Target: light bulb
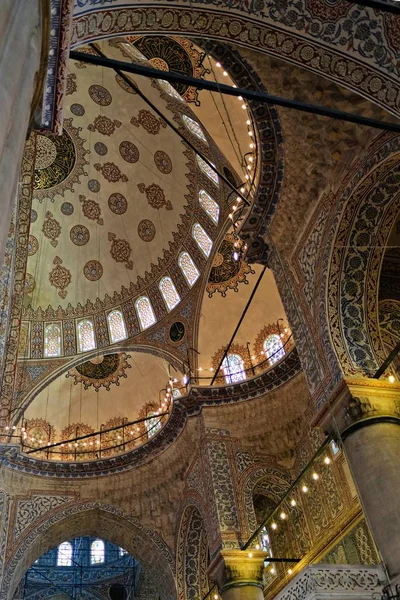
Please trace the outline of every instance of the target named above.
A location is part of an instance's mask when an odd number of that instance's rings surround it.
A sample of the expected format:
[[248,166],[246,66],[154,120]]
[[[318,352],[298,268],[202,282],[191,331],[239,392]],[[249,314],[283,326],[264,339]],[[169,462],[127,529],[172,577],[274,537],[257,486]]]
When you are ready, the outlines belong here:
[[293,570],[292,572],[292,568],[291,570],[289,567],[288,572],[289,575],[292,574]]
[[228,76],[228,74],[225,70],[223,73],[223,76]]
[[315,481],[319,479],[319,477],[318,473],[314,472],[312,475],[312,476]]
[[271,574],[275,574],[275,569],[272,567],[270,570]]
[[305,485],[303,485],[302,488],[303,493],[307,493],[308,489],[309,488]]
[[246,109],[246,105],[244,104],[243,103],[241,107],[244,111]]
[[221,63],[219,62],[217,62],[216,65],[217,67],[221,67]]
[[252,558],[253,557],[253,553],[249,552],[248,555],[249,558]]
[[285,512],[282,511],[280,514],[280,518],[283,520],[286,519],[286,515],[287,516]]
[[328,465],[331,463],[331,460],[327,455],[324,459],[324,463]]
[[260,550],[260,545],[258,544],[256,544],[255,548],[257,549],[255,550]]
[[395,381],[395,377],[392,375],[390,375],[389,378],[388,377],[390,383],[394,383]]
[[241,101],[243,101],[243,97],[241,96],[240,96],[237,98]]
[[240,190],[242,194],[243,193],[245,192],[245,188],[243,187],[242,186]]
[[271,527],[274,531],[275,530],[277,529],[277,525],[274,521],[271,525]]
[[296,503],[295,499],[293,499],[290,501],[290,505],[293,507],[297,506],[296,505]]
[[253,149],[254,147],[254,143],[250,143],[249,145],[250,149]]

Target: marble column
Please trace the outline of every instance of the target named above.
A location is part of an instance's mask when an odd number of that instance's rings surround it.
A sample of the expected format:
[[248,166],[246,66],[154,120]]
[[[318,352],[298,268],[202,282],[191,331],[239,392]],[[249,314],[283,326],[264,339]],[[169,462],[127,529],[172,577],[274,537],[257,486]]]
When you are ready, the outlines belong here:
[[213,578],[218,584],[219,592],[223,600],[263,600],[263,573],[265,554],[259,551],[245,552],[238,550],[222,550],[209,568]]
[[339,431],[343,443],[343,447],[359,496],[362,507],[391,580],[394,584],[400,582],[400,384],[391,384],[387,381],[369,379],[363,380],[345,380],[332,400],[331,409],[320,419],[320,425],[334,435]]
[[31,113],[31,106],[40,64],[41,44],[41,17],[40,0],[0,0],[0,127],[0,205],[1,209],[0,230],[0,265],[3,265],[5,250],[14,202],[16,196],[22,157]]

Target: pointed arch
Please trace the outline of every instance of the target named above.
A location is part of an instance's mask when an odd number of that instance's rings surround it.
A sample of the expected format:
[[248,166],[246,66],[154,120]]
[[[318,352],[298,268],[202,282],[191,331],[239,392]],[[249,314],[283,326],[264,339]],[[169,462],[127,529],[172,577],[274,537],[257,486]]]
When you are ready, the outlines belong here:
[[192,236],[196,242],[198,246],[207,259],[210,255],[213,244],[211,239],[204,229],[200,223],[195,223],[192,228]]
[[200,273],[198,269],[190,255],[186,250],[180,253],[178,260],[178,263],[181,270],[190,287],[194,285],[198,279],[200,275]]

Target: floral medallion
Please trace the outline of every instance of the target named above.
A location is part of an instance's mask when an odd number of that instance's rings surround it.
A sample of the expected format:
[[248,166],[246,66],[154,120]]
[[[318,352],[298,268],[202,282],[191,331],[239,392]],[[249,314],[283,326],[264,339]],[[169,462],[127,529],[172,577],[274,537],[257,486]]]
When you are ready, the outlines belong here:
[[103,165],[99,164],[101,163],[97,163],[93,166],[97,169],[96,170],[101,172],[105,179],[113,183],[120,181],[126,182],[128,181],[128,177],[120,171],[119,167],[112,162],[108,162]]
[[48,443],[54,443],[56,438],[55,433],[54,427],[49,423],[43,419],[38,418],[36,419],[27,419],[24,424],[26,436],[26,442],[27,446],[34,447],[39,447]]
[[146,242],[149,242],[153,240],[155,236],[156,230],[154,225],[153,222],[147,219],[144,219],[139,223],[138,228],[138,234],[141,239]]
[[82,246],[88,243],[90,236],[89,230],[84,226],[79,224],[72,227],[70,231],[70,238],[73,243],[78,246]]
[[157,184],[151,184],[150,186],[146,187],[144,183],[138,184],[138,188],[141,193],[145,193],[148,201],[149,205],[158,210],[165,206],[167,210],[172,210],[172,206],[171,202],[166,200],[165,197],[164,192],[161,187]]
[[98,131],[101,135],[111,136],[115,132],[116,128],[119,128],[122,124],[121,122],[115,119],[113,120],[106,116],[100,115],[95,118],[93,123],[88,125],[88,130],[92,132]]
[[111,211],[116,214],[120,215],[125,213],[127,209],[127,200],[122,194],[118,193],[114,193],[110,195],[108,200],[108,204]]
[[72,118],[64,119],[64,128],[61,137],[48,134],[36,134],[35,178],[34,185],[34,197],[41,202],[47,197],[53,202],[56,195],[63,196],[66,190],[74,191],[74,184],[80,183],[81,176],[88,176],[85,167],[88,163],[85,156],[89,153],[84,147],[85,140],[80,137],[81,128],[72,126]]
[[35,278],[30,273],[26,273],[24,285],[24,294],[27,294],[32,293],[35,288],[36,282],[35,283]]
[[166,128],[167,126],[164,120],[153,115],[150,111],[145,109],[141,109],[138,114],[138,117],[132,117],[130,121],[132,125],[137,127],[142,126],[149,134],[156,135],[160,132],[160,127]]
[[[165,36],[154,35],[150,36],[128,36],[127,39],[138,48],[143,55],[147,58],[154,68],[158,68],[162,70],[174,72],[192,77],[203,78],[205,74],[211,72],[203,66],[205,54],[198,51],[188,39],[178,36]],[[198,90],[192,86],[182,83],[172,84],[179,94],[188,102],[194,102],[199,105],[198,96]]]
[[93,85],[89,87],[88,93],[91,99],[97,104],[101,106],[109,106],[112,101],[112,97],[109,91],[104,87],[100,85]]
[[77,75],[73,73],[69,73],[67,76],[66,89],[66,95],[71,95],[77,91],[76,76]]
[[28,245],[28,255],[30,256],[35,255],[39,247],[39,245],[38,241],[36,237],[32,235],[29,236]]
[[131,142],[127,141],[122,141],[119,147],[119,151],[122,157],[126,162],[131,163],[136,163],[139,159],[139,151],[137,147]]
[[100,190],[100,182],[96,179],[90,179],[88,182],[88,187],[90,191],[94,193],[98,193]]
[[63,261],[60,257],[56,256],[53,262],[55,266],[49,274],[49,280],[51,285],[59,289],[58,294],[63,300],[67,295],[66,289],[71,282],[71,272],[62,265]]
[[125,263],[126,268],[132,270],[133,268],[133,263],[130,257],[132,250],[130,245],[128,241],[123,239],[118,239],[115,234],[110,232],[108,235],[108,239],[112,242],[111,245],[110,253],[113,259],[117,262]]
[[70,109],[72,113],[76,116],[83,116],[85,113],[85,109],[82,104],[77,103],[75,103],[71,105]]
[[122,352],[110,354],[98,357],[96,359],[90,360],[70,370],[65,377],[74,377],[74,384],[82,383],[86,390],[90,387],[94,387],[96,392],[102,387],[106,388],[109,392],[111,384],[120,385],[119,380],[122,377],[126,379],[127,375],[125,371],[131,367],[127,360],[132,357]]
[[74,210],[74,206],[69,202],[63,202],[61,206],[61,211],[64,215],[69,216],[73,214]]
[[107,146],[102,142],[96,142],[94,146],[94,149],[97,154],[101,156],[103,156],[107,154],[108,150]]
[[[115,77],[115,78],[119,86],[125,91],[131,94],[136,94],[136,91],[131,87],[129,85],[118,73]],[[134,84],[137,88],[138,87],[135,81],[130,77],[127,78]]]
[[154,161],[159,171],[163,173],[163,174],[167,174],[171,173],[172,169],[172,162],[169,156],[165,152],[161,151],[157,151],[154,155]]
[[210,273],[206,289],[210,298],[216,292],[220,293],[224,298],[228,289],[232,289],[237,292],[239,283],[243,283],[248,284],[247,275],[256,273],[244,260],[234,260],[234,254],[236,247],[234,246],[235,240],[233,234],[227,234],[214,258],[213,264]]
[[37,220],[37,211],[33,209],[32,208],[31,213],[30,222],[33,223]]
[[99,204],[93,200],[89,199],[82,195],[79,195],[79,199],[82,205],[82,209],[84,216],[91,220],[96,221],[99,225],[103,225],[104,221],[101,217],[101,209]]
[[58,221],[53,218],[53,214],[49,211],[47,211],[45,216],[45,220],[42,227],[42,231],[46,238],[50,239],[50,242],[53,247],[57,246],[58,242],[57,238],[58,238],[61,232],[61,227]]
[[83,270],[85,277],[90,281],[97,281],[102,277],[103,273],[103,268],[100,262],[95,260],[91,260],[86,263]]

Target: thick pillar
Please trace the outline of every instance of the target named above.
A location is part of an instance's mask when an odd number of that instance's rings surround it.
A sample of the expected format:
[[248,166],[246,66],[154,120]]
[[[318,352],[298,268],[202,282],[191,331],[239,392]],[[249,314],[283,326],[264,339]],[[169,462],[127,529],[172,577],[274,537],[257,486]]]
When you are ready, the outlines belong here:
[[1,210],[0,231],[0,265],[3,265],[5,250],[20,171],[23,151],[31,113],[31,106],[39,70],[41,47],[41,19],[40,0],[1,0],[0,5],[0,124],[0,206]]
[[400,384],[391,384],[386,381],[368,380],[346,380],[332,401],[331,408],[321,420],[321,426],[335,435],[339,431],[346,457],[349,464],[364,512],[392,582],[400,582]]
[[263,568],[265,556],[263,552],[243,552],[239,550],[222,550],[210,567],[210,572],[213,578],[218,584],[219,592],[223,600],[263,600]]

